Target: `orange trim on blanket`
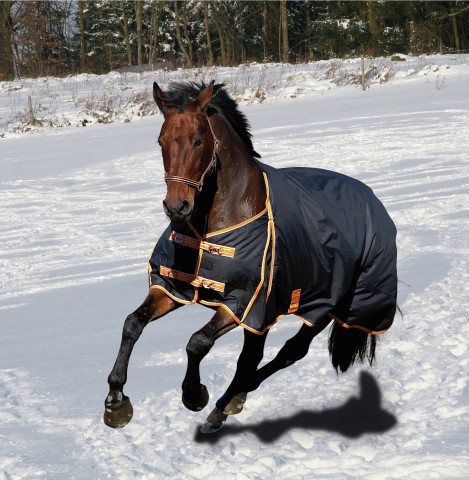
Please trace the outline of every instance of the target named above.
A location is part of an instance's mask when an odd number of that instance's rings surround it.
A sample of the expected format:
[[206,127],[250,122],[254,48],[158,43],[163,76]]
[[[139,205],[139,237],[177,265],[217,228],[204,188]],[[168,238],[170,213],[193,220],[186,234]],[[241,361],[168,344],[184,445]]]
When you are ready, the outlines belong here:
[[259,335],[263,335],[281,319],[284,315],[278,316],[274,322],[261,331],[256,330],[253,328],[247,325],[234,314],[229,307],[222,303],[218,302],[211,302],[203,300],[197,300],[201,305],[213,307],[220,307],[224,309],[235,321],[240,326],[254,334]]
[[264,208],[262,211],[252,217],[249,218],[235,225],[219,230],[205,234],[202,238],[207,238],[224,233],[237,229],[259,218],[267,212],[267,208]]
[[249,303],[243,315],[242,321],[244,321],[248,314],[262,287],[264,283],[265,275],[265,267],[267,256],[271,238],[271,231],[269,227],[270,223],[269,222],[267,229],[267,238],[265,246],[264,251],[261,269],[261,278],[259,283],[254,294]]
[[361,330],[369,334],[375,335],[379,335],[385,333],[388,329],[383,330],[379,331],[373,331],[361,326],[357,325],[350,326],[345,323],[330,313],[328,313],[328,316],[337,322],[342,326],[345,328],[350,329],[354,328],[357,329]]
[[158,285],[150,285],[150,290],[153,289],[157,289],[162,291],[169,297],[173,300],[179,303],[186,305],[192,305],[198,302],[198,291],[196,288],[194,291],[194,297],[192,301],[189,301],[181,299],[175,296],[163,287]]
[[270,199],[270,191],[267,176],[265,172],[263,172],[266,189],[266,206],[267,206],[269,222],[268,227],[271,234],[271,241],[272,247],[271,252],[270,267],[269,278],[266,296],[266,303],[271,292],[273,281],[273,273],[275,261],[275,248],[276,244],[274,216],[273,215]]

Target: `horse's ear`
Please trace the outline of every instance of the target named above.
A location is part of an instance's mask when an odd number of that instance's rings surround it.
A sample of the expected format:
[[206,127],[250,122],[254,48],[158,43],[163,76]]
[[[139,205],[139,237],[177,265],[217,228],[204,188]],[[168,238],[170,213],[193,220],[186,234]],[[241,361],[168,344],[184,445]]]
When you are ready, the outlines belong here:
[[201,112],[205,112],[205,111],[213,96],[213,89],[215,81],[216,80],[212,80],[208,86],[201,92],[195,100],[193,100],[193,105]]
[[174,107],[168,107],[166,103],[167,99],[166,95],[161,89],[155,81],[153,84],[153,96],[156,103],[159,109],[164,116],[166,119],[166,117],[170,112],[170,111],[174,110]]

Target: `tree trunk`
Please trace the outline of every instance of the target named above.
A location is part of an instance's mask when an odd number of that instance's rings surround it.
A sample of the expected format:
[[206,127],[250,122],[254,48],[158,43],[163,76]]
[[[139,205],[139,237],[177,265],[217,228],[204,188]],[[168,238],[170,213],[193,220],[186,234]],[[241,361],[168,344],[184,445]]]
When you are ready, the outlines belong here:
[[228,59],[227,50],[224,31],[220,21],[219,14],[217,8],[211,3],[211,7],[220,42],[220,47],[222,62],[222,66],[228,66]]
[[178,0],[173,0],[174,4],[175,14],[175,21],[176,35],[179,47],[184,56],[187,67],[192,68],[192,59],[186,49],[183,42],[181,34],[179,16],[178,4]]
[[150,33],[150,46],[149,61],[153,66],[157,60],[158,47],[159,33],[160,19],[162,8],[160,8],[161,2],[153,0],[151,4],[151,10]]
[[186,41],[188,50],[188,54],[191,60],[192,64],[194,59],[193,52],[192,43],[190,38],[189,36],[187,22],[187,11],[186,6],[187,2],[183,2],[183,24],[184,34]]
[[13,80],[15,76],[15,72],[12,48],[12,21],[10,13],[13,1],[9,0],[0,1],[0,80]]
[[451,16],[452,28],[454,38],[455,52],[456,53],[460,53],[460,44],[458,28],[457,23],[456,14],[453,13]]
[[128,30],[128,24],[127,20],[125,4],[125,0],[121,0],[122,12],[122,22],[125,42],[128,60],[128,66],[132,66],[132,52],[130,40]]
[[204,15],[205,29],[207,44],[208,55],[208,59],[207,61],[208,66],[212,66],[214,62],[213,52],[211,42],[209,23],[209,3],[208,1],[204,1]]
[[371,55],[375,57],[378,53],[377,49],[380,34],[379,27],[376,17],[376,0],[367,0],[367,10],[368,22],[371,35]]
[[268,14],[267,1],[264,1],[263,6],[263,55],[264,61],[267,61],[268,56],[267,52],[268,34]]
[[287,4],[287,0],[281,0],[281,10],[282,32],[282,59],[284,63],[289,63],[289,53],[288,30],[288,17]]
[[137,37],[137,57],[138,65],[143,65],[143,59],[142,44],[143,46],[142,37],[142,0],[136,0],[135,4],[136,6],[136,15]]
[[80,37],[80,57],[81,71],[83,74],[86,70],[86,58],[87,60],[86,53],[87,49],[86,44],[85,23],[84,18],[84,0],[79,0],[78,4],[79,8],[79,15]]

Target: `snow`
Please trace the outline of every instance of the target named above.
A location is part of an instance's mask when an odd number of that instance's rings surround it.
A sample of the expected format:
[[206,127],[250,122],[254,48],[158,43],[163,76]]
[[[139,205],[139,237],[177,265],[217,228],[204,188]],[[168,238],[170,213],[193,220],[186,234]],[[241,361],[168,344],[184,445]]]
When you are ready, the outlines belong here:
[[[130,124],[113,117],[113,123],[63,128],[5,128],[0,144],[1,217],[0,224],[0,479],[208,479],[433,479],[464,479],[469,467],[469,306],[469,162],[467,148],[469,137],[468,57],[435,57],[402,61],[384,83],[376,76],[365,92],[342,75],[326,78],[330,63],[291,67],[255,66],[214,72],[218,78],[243,79],[230,82],[252,126],[254,144],[265,162],[275,166],[310,165],[340,171],[368,183],[386,205],[398,228],[399,304],[403,314],[378,343],[376,366],[359,365],[337,378],[328,358],[326,332],[316,338],[306,359],[272,377],[248,397],[243,413],[230,419],[217,435],[201,435],[198,429],[233,376],[243,336],[239,328],[220,339],[202,364],[202,377],[211,395],[209,406],[200,413],[189,412],[182,406],[180,386],[185,370],[185,346],[191,334],[210,319],[210,311],[198,306],[183,307],[147,328],[133,351],[126,390],[134,405],[134,420],[122,430],[111,430],[101,422],[108,375],[116,356],[124,318],[140,304],[147,290],[146,261],[153,245],[167,223],[160,205],[165,193],[161,157],[155,141],[163,118],[129,114]],[[269,332],[265,358],[267,362],[302,324],[294,317],[286,317]],[[68,119],[65,80],[47,79],[48,95],[57,97],[56,112]],[[0,113],[4,124],[10,110],[14,82],[0,84]],[[133,90],[150,91],[157,74],[145,73],[128,82]],[[253,101],[256,81],[246,81],[261,73],[266,76],[263,102]],[[97,91],[106,82],[117,91],[120,73],[93,79]],[[21,92],[44,90],[44,80],[23,80]],[[339,67],[348,73],[357,63],[345,61]],[[82,75],[66,80],[80,84]],[[190,72],[175,72],[180,76],[190,77]],[[161,84],[173,77],[167,72]],[[86,82],[76,92],[86,92]]]

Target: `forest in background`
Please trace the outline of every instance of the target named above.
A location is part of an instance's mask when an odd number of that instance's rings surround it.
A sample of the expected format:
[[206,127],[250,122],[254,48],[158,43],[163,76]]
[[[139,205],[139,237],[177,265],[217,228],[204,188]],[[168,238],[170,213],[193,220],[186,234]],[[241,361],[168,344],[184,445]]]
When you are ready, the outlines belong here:
[[63,0],[33,1],[3,0],[0,4],[0,80],[53,75],[58,76],[85,72],[101,74],[117,69],[136,71],[148,69],[220,65],[229,66],[250,62],[279,62],[294,63],[325,59],[364,56],[385,56],[394,54],[457,53],[469,50],[469,1],[285,1],[189,0],[185,1],[129,0]]

